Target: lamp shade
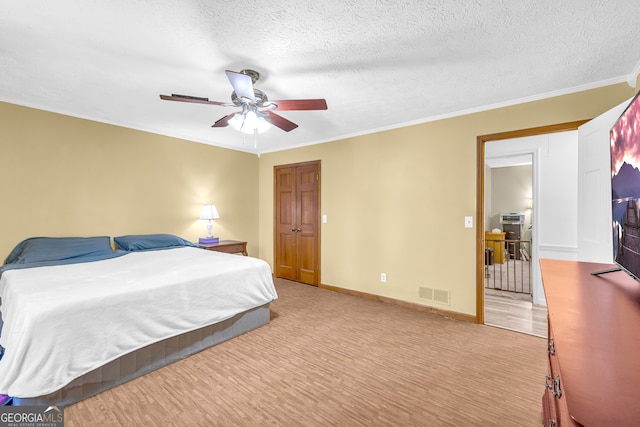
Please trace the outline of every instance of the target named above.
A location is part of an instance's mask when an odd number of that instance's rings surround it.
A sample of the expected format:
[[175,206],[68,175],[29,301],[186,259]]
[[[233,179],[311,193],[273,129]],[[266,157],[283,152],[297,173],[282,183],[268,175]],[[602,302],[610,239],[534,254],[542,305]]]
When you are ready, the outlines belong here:
[[212,205],[204,205],[201,213],[200,218],[202,220],[207,220],[218,219],[220,218],[218,212],[216,208],[216,206],[211,204]]

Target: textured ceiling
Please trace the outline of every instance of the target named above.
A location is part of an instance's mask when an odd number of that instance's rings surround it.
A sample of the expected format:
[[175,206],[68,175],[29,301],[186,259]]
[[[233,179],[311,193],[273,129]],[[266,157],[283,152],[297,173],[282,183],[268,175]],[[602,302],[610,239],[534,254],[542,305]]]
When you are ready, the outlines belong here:
[[[640,32],[637,28],[640,3],[627,0],[543,0],[531,1],[465,0],[345,0],[341,1],[151,0],[0,0],[0,100],[12,103],[229,148],[258,153],[323,142],[482,109],[629,80],[635,83],[640,57]],[[300,126],[289,133],[273,128],[253,139],[230,128],[210,128],[216,120],[236,110],[229,107],[161,101],[158,95],[175,93],[206,97],[216,101],[229,102],[232,89],[223,71],[249,68],[262,74],[256,85],[272,99],[326,98],[328,111],[288,111],[279,113]]]

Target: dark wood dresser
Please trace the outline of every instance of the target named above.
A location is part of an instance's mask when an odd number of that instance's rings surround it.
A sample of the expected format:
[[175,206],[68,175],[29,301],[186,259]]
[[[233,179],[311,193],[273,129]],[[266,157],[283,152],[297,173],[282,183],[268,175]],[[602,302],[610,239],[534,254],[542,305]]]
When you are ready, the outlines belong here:
[[593,277],[592,272],[605,270],[613,266],[603,264],[541,259],[540,264],[548,308],[549,328],[548,348],[549,368],[543,400],[543,426],[640,426],[640,283],[621,271]]

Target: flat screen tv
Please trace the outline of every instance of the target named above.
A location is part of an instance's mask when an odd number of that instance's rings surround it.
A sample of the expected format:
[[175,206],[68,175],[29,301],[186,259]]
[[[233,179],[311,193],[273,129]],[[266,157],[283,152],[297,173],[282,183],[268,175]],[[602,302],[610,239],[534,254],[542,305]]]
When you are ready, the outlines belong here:
[[612,210],[613,249],[613,257],[616,264],[637,279],[640,278],[640,158],[640,91],[632,100],[625,110],[615,123],[610,131]]

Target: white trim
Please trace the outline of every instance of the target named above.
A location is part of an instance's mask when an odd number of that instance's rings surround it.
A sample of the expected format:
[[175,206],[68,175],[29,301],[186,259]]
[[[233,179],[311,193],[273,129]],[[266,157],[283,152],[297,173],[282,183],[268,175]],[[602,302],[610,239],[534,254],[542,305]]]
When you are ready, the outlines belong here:
[[577,254],[578,249],[577,246],[554,245],[545,245],[541,244],[537,246],[540,251],[559,253],[564,253]]
[[635,88],[636,86],[638,75],[640,75],[640,60],[636,65],[633,70],[627,77],[627,82],[630,87]]

